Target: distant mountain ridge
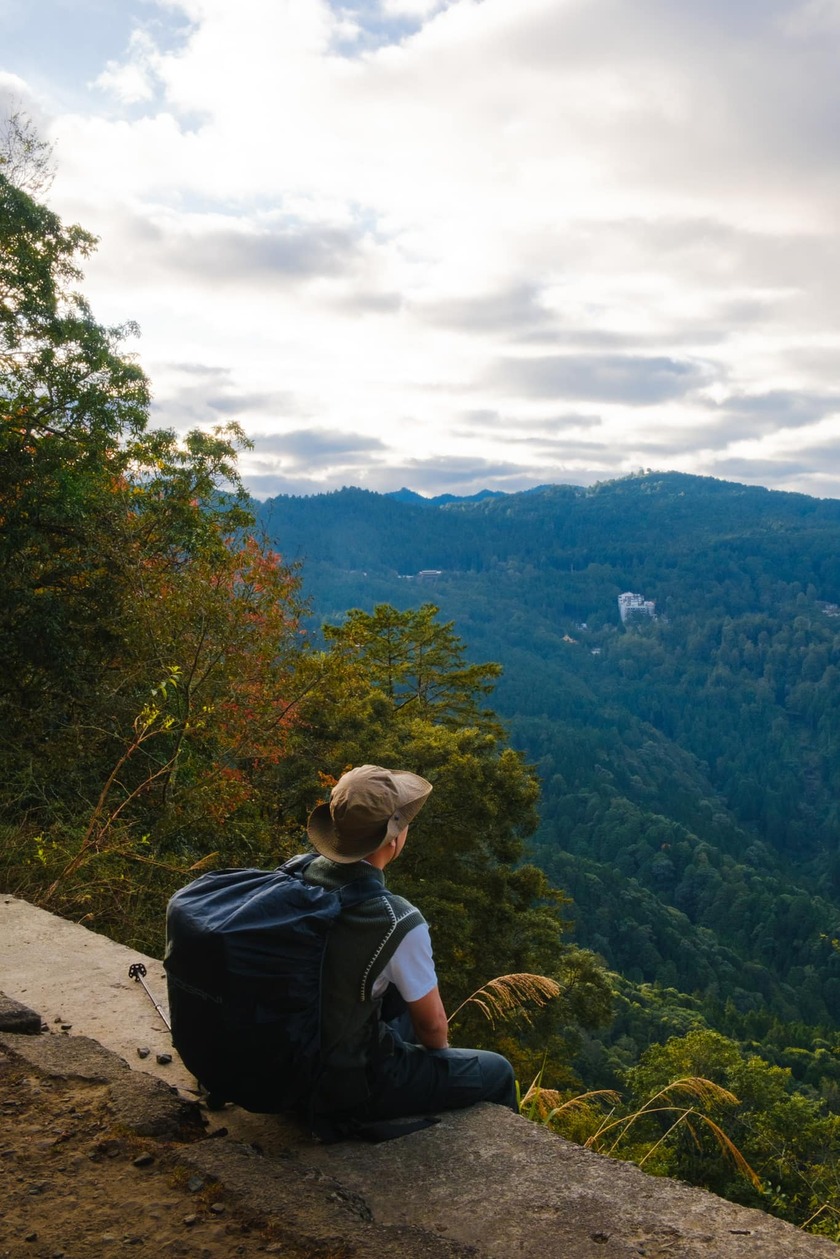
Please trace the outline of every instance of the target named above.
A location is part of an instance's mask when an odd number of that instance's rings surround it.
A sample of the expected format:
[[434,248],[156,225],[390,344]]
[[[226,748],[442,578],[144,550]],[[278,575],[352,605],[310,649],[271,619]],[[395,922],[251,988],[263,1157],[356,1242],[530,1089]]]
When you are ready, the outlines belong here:
[[811,531],[840,524],[840,502],[677,473],[653,473],[590,486],[550,485],[510,494],[487,491],[467,498],[444,495],[428,500],[408,489],[384,495],[354,487],[307,497],[277,496],[255,506],[258,521],[288,559],[304,559],[366,570],[409,572],[425,568],[480,570],[504,561],[546,562],[554,568],[563,562],[588,563],[593,549],[609,552],[616,561],[632,568],[634,548],[695,543],[707,545],[740,533],[745,537],[757,531]]
[[384,496],[403,502],[411,502],[423,505],[438,506],[454,502],[466,502],[481,501],[490,497],[505,497],[504,492],[484,489],[474,494],[466,496],[455,495],[446,493],[428,498],[407,487],[403,487],[399,490],[390,492]]

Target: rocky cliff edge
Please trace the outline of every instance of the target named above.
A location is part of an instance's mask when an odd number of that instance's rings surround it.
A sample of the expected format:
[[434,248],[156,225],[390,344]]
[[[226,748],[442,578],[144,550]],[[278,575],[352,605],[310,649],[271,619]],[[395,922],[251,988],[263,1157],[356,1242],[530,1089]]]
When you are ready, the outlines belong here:
[[249,1115],[232,1107],[211,1114],[202,1107],[192,1080],[171,1052],[164,1020],[128,968],[141,962],[151,996],[162,1005],[166,990],[161,963],[10,896],[0,896],[0,1133],[0,1255],[80,1259],[135,1253],[216,1259],[263,1254],[339,1259],[413,1256],[418,1259],[537,1257],[547,1259],[837,1259],[839,1248],[763,1214],[586,1151],[490,1104],[443,1115],[437,1125],[388,1143],[321,1146],[295,1126],[275,1117]]

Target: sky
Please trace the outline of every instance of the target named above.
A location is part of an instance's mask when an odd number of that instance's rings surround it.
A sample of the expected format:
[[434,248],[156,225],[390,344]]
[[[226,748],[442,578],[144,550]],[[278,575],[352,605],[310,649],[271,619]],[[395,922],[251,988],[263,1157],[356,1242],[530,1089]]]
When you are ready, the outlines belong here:
[[840,0],[236,0],[0,0],[0,112],[23,108],[55,148],[56,176],[47,198],[54,209],[101,237],[97,255],[86,264],[85,292],[102,323],[139,322],[143,335],[129,343],[152,381],[154,423],[181,431],[238,420],[254,444],[239,460],[244,480],[254,495],[311,494],[352,484],[383,492],[407,486],[423,494],[514,491],[545,483],[590,484],[645,469],[672,470],[840,498]]

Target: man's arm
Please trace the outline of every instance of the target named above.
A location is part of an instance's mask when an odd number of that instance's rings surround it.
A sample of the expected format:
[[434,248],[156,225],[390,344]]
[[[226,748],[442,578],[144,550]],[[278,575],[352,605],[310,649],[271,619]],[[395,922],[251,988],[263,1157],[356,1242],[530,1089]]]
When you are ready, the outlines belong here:
[[441,1049],[448,1048],[448,1028],[446,1012],[437,985],[420,999],[406,1003],[418,1042],[428,1049]]

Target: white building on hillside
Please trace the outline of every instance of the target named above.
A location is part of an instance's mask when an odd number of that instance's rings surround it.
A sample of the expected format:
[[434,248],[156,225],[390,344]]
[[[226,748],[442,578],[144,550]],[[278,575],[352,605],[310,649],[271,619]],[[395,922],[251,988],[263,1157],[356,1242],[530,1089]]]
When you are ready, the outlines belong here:
[[652,618],[656,618],[655,601],[646,600],[642,594],[629,592],[618,595],[618,603],[621,622],[625,623],[628,617],[633,614],[638,614],[648,616]]

